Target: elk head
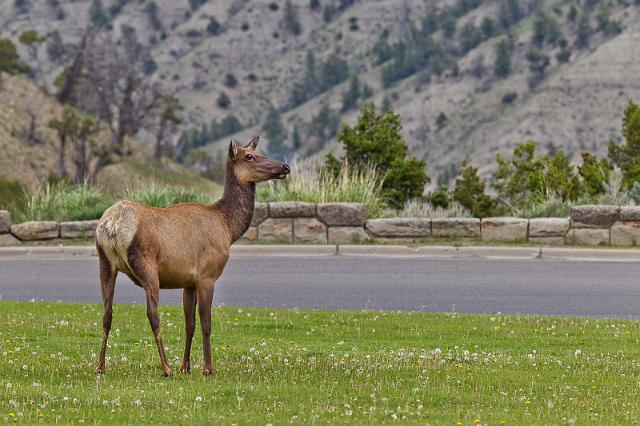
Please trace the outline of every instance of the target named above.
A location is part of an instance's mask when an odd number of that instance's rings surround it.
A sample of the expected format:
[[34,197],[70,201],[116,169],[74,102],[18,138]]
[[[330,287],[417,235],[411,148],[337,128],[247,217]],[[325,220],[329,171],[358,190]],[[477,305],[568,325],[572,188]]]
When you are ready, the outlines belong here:
[[234,174],[239,181],[252,183],[266,181],[272,179],[283,179],[290,171],[289,165],[285,163],[266,156],[256,151],[260,136],[255,136],[245,147],[239,147],[233,139],[229,146],[229,166],[233,167]]

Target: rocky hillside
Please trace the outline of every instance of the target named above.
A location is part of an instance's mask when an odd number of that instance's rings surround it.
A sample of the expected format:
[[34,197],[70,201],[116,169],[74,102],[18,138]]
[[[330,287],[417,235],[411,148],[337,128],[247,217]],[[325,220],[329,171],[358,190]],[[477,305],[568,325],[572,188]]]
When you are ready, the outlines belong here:
[[[63,107],[52,98],[44,93],[25,78],[0,74],[0,180],[18,181],[31,189],[47,179],[49,175],[57,172],[59,149],[59,139],[55,131],[48,126],[49,121],[62,115]],[[106,166],[98,172],[96,178],[97,184],[107,191],[118,194],[128,189],[133,189],[140,183],[153,181],[158,183],[194,187],[215,195],[220,193],[220,185],[189,172],[183,167],[168,160],[160,167],[153,163],[149,149],[132,140],[127,140],[127,153],[122,160]],[[104,124],[101,131],[92,138],[92,144],[99,145],[110,142],[110,136]],[[65,167],[70,172],[74,170],[72,147],[67,145]]]
[[[149,76],[179,96],[186,109],[185,131],[233,115],[238,121],[232,133],[240,138],[263,132],[263,124],[271,105],[279,111],[287,136],[279,152],[285,155],[321,155],[335,148],[335,123],[355,120],[358,105],[365,97],[381,106],[386,99],[401,116],[412,152],[428,161],[430,174],[443,182],[452,176],[461,160],[468,156],[487,174],[493,170],[495,154],[508,152],[516,143],[530,139],[538,140],[543,149],[565,148],[576,161],[582,149],[604,154],[608,139],[618,137],[622,110],[628,99],[640,99],[640,84],[633,76],[640,75],[640,7],[637,1],[471,0],[316,0],[1,0],[0,35],[17,41],[21,33],[32,28],[50,38],[35,49],[20,46],[22,57],[34,68],[33,76],[54,91],[52,82],[66,64],[60,55],[78,41],[89,21],[118,37],[124,26],[132,27],[150,54]],[[498,44],[504,42],[510,68],[501,75],[495,68]],[[360,92],[354,104],[344,108],[343,95],[350,89],[352,76],[357,76]],[[227,138],[216,139],[221,132],[214,132],[203,140],[210,152],[221,151]],[[318,70],[313,84],[305,84],[309,68]],[[313,52],[315,63],[309,66],[309,52]],[[539,40],[540,24],[547,39]]]

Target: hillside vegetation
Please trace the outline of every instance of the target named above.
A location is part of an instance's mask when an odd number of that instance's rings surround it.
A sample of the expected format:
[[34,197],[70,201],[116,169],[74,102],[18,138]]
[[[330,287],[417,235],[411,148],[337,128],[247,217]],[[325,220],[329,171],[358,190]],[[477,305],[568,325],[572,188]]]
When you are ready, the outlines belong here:
[[[62,115],[63,108],[56,100],[44,93],[24,77],[3,75],[0,90],[0,167],[0,178],[5,181],[16,181],[33,190],[57,172],[60,140],[54,130],[48,126],[49,121]],[[168,160],[159,166],[152,161],[148,148],[132,140],[127,140],[127,152],[125,156],[99,170],[94,180],[97,185],[108,193],[119,195],[142,184],[153,182],[169,185],[191,187],[215,196],[220,193],[220,185],[194,174],[178,164]],[[92,144],[99,146],[106,144],[110,137],[106,126],[101,126],[101,130],[93,137]],[[69,171],[74,168],[71,144],[66,149],[65,165]]]
[[[462,159],[469,156],[484,175],[495,171],[495,153],[509,151],[518,143],[531,138],[547,149],[564,148],[575,162],[583,149],[603,155],[608,139],[619,137],[617,118],[629,99],[640,99],[640,87],[631,77],[640,73],[637,49],[640,11],[637,0],[523,1],[513,0],[385,1],[327,0],[181,0],[53,0],[49,1],[1,0],[0,33],[17,41],[22,32],[33,29],[50,37],[35,47],[20,44],[21,53],[37,77],[52,89],[54,79],[62,71],[89,22],[116,37],[133,28],[145,50],[148,76],[179,97],[185,108],[184,135],[178,143],[178,159],[198,168],[218,167],[223,144],[231,134],[242,137],[263,132],[270,140],[270,150],[287,157],[323,154],[336,149],[335,136],[339,123],[354,120],[357,105],[367,97],[378,105],[389,104],[400,114],[411,152],[427,160],[430,174],[441,184],[453,178]],[[212,158],[202,152],[189,155],[188,150],[204,144]]]

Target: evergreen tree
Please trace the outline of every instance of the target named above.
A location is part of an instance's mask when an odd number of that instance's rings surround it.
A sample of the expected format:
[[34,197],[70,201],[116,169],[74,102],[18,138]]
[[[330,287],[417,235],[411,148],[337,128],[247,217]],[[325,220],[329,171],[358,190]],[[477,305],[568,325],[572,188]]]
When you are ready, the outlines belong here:
[[299,151],[302,146],[302,140],[298,124],[295,124],[293,128],[291,139],[292,139],[292,148],[295,152]]
[[228,108],[231,104],[231,100],[225,92],[221,92],[218,97],[216,102],[219,107],[224,109]]
[[493,36],[495,32],[495,23],[493,19],[489,17],[484,17],[481,23],[481,29],[483,34],[485,38],[489,38]]
[[361,91],[360,83],[356,75],[353,75],[350,80],[349,87],[347,91],[343,93],[342,98],[342,112],[347,111],[357,106],[357,103],[360,97]]
[[222,27],[215,17],[210,17],[209,20],[208,24],[206,28],[207,33],[212,36],[216,36],[220,34],[222,31]]
[[284,20],[285,28],[291,33],[295,35],[300,35],[302,31],[297,9],[292,4],[291,0],[286,0],[285,4],[284,13]]
[[589,41],[592,31],[589,15],[585,10],[579,17],[576,32],[576,44],[578,48],[584,48],[588,47]]
[[89,17],[92,24],[97,27],[103,27],[107,25],[109,21],[108,17],[104,11],[103,5],[101,0],[93,0],[89,9]]
[[0,40],[0,72],[6,72],[10,74],[25,73],[30,71],[29,67],[20,61],[20,57],[14,44],[9,38],[4,38]]
[[465,53],[471,50],[480,44],[482,41],[483,36],[481,30],[477,28],[473,22],[468,22],[460,29],[459,36],[460,45],[463,53]]
[[506,39],[502,39],[497,45],[495,51],[496,55],[494,66],[494,73],[498,78],[503,78],[509,75],[511,71],[511,55],[508,43]]
[[481,218],[493,216],[498,201],[485,193],[485,182],[477,175],[478,169],[472,165],[467,158],[463,163],[456,181],[454,190],[452,196],[453,200],[456,201],[472,213],[474,217]]
[[605,185],[608,180],[612,167],[606,160],[598,158],[596,155],[588,152],[582,152],[582,165],[578,167],[578,171],[581,181],[582,191],[587,195],[594,198],[603,193],[605,189]]
[[530,86],[532,87],[536,85],[544,79],[545,70],[550,65],[550,60],[548,56],[542,53],[537,51],[532,50],[527,53],[527,59],[529,63],[529,68],[532,74],[532,76],[529,82]]
[[640,106],[632,101],[629,102],[625,108],[622,123],[622,134],[625,142],[619,145],[612,141],[609,142],[609,157],[612,163],[620,168],[623,172],[625,187],[631,188],[634,182],[640,182]]
[[391,206],[401,208],[406,200],[422,195],[424,185],[431,180],[425,171],[426,163],[414,157],[407,158],[408,148],[402,137],[401,132],[402,127],[399,116],[392,110],[385,113],[377,114],[373,105],[369,103],[363,106],[357,123],[353,126],[343,124],[337,139],[342,143],[348,163],[354,165],[373,164],[384,178],[382,187],[384,197]]
[[287,138],[287,130],[282,124],[280,112],[274,107],[270,106],[263,124],[263,130],[269,142],[268,145],[269,152],[274,155],[281,155],[285,154],[286,150],[285,142]]

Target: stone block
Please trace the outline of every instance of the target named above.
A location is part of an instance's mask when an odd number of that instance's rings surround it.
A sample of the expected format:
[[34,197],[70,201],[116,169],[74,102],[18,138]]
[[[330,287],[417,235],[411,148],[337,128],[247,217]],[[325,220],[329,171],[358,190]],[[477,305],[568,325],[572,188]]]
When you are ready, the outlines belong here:
[[432,221],[432,233],[433,237],[461,237],[466,238],[479,237],[481,236],[480,227],[480,219],[474,218],[434,218]]
[[59,226],[58,222],[52,221],[32,221],[11,226],[11,233],[19,239],[23,241],[39,240],[55,238],[59,237]]
[[336,225],[343,226],[363,226],[365,222],[364,207],[362,203],[321,203],[317,205],[317,216],[321,221],[330,226]]
[[87,221],[78,221],[60,222],[60,237],[63,238],[83,238],[81,237],[91,238],[95,237],[95,230],[99,220],[89,220]]
[[370,235],[364,230],[362,226],[330,226],[328,229],[328,242],[332,244],[346,244],[363,242],[371,239]]
[[583,205],[581,206],[575,206],[571,208],[571,228],[608,228],[619,219],[619,207],[611,205]]
[[383,219],[377,219],[367,220],[366,225],[367,231],[374,237],[405,237],[416,238],[429,237],[431,234],[431,220],[426,218],[387,218]]
[[529,237],[528,242],[541,245],[560,246],[565,245],[565,236],[549,236],[547,237]]
[[269,203],[269,216],[273,218],[284,218],[307,217],[314,217],[316,213],[316,204],[308,202],[287,201],[285,202],[273,202]]
[[269,215],[268,207],[268,203],[255,203],[251,222],[251,226],[256,226],[263,222]]
[[261,240],[270,241],[291,242],[293,235],[293,219],[285,218],[268,218],[258,226],[258,238]]
[[0,246],[8,246],[17,245],[21,244],[21,241],[16,238],[11,234],[9,233],[5,233],[7,234],[0,234]]
[[258,238],[258,227],[256,226],[250,226],[241,238],[241,241],[256,241]]
[[9,232],[10,231],[11,223],[11,216],[9,211],[5,210],[0,210],[0,234],[5,234]]
[[507,241],[526,240],[528,227],[528,219],[505,217],[499,217],[497,218],[486,218],[481,220],[481,235],[483,240]]
[[559,237],[565,238],[564,237],[569,229],[570,223],[569,218],[533,218],[529,220],[529,239],[534,238]]
[[601,245],[608,245],[610,241],[610,229],[582,228],[571,228],[565,238],[566,243],[570,244],[594,246]]
[[611,228],[611,245],[620,246],[636,246],[640,245],[640,221],[629,221],[621,222],[621,221],[615,223]]
[[293,218],[293,234],[295,242],[313,243],[326,244],[327,242],[327,230],[325,225],[316,218]]
[[626,222],[631,221],[636,221],[640,222],[640,206],[621,206],[620,209],[620,221]]

